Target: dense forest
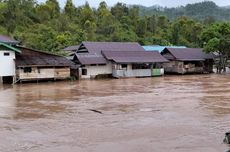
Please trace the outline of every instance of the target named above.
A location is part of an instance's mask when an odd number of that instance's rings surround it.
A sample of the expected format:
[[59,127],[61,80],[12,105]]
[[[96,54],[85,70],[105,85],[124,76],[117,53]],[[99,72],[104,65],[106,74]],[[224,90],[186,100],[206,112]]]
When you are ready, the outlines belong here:
[[[105,2],[101,2],[98,8],[92,8],[87,2],[82,6],[75,6],[71,0],[67,0],[67,1],[63,9],[61,9],[57,0],[48,0],[44,3],[37,3],[36,0],[0,0],[0,34],[9,35],[22,42],[23,45],[45,51],[50,51],[57,53],[65,47],[71,45],[76,45],[84,41],[109,41],[138,42],[143,45],[151,45],[155,44],[162,45],[183,45],[189,47],[202,47],[204,43],[202,33],[205,33],[205,30],[218,20],[223,20],[220,18],[215,20],[215,15],[219,15],[214,11],[212,14],[213,7],[218,8],[213,2],[204,2],[177,8],[165,9],[158,9],[158,11],[150,11],[143,14],[143,8],[136,6],[129,6],[120,2],[109,8]],[[199,17],[199,21],[195,16],[200,15],[207,15],[204,17]]]
[[170,20],[177,18],[181,16],[187,16],[191,18],[199,20],[199,21],[210,20],[210,19],[218,21],[229,21],[230,19],[230,7],[226,6],[227,7],[221,7],[217,6],[214,2],[209,1],[206,1],[202,2],[193,4],[189,4],[185,6],[181,6],[176,8],[166,8],[159,6],[153,6],[149,7],[139,6],[140,14],[142,16],[149,16],[157,14],[159,15],[163,15],[167,16]]

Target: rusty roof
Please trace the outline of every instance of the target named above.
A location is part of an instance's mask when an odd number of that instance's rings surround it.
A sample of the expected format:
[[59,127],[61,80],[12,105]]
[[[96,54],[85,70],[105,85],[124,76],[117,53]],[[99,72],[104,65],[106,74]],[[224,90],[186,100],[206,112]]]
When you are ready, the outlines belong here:
[[19,43],[19,41],[17,41],[9,37],[4,35],[0,35],[0,42],[7,43],[5,44],[15,45]]
[[27,66],[74,66],[74,63],[64,57],[43,52],[39,51],[24,47],[17,46],[17,48],[20,48],[21,52],[21,54],[17,54],[16,59],[16,66],[20,67]]
[[[201,61],[207,59],[213,59],[214,57],[212,53],[207,54],[200,48],[165,48],[162,52],[161,54],[167,58],[168,59],[172,60],[189,61]],[[169,53],[173,56],[171,56],[167,53]],[[168,58],[169,57],[171,58]]]
[[106,50],[108,51],[102,51],[102,53],[105,57],[107,59],[113,61],[117,63],[155,63],[164,62],[168,62],[168,60],[163,57],[159,52],[155,51],[156,52],[139,51],[110,51]]

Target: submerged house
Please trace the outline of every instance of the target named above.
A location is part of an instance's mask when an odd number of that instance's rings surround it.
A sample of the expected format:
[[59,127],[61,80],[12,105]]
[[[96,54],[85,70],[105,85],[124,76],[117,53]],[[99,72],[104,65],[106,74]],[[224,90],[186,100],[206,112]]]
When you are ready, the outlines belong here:
[[[82,42],[79,48],[75,54],[74,61],[82,66],[79,68],[79,72],[78,74],[80,79],[89,78],[95,78],[101,76],[125,77],[138,77],[151,76],[154,74],[150,71],[155,67],[160,66],[159,63],[168,61],[162,57],[159,53],[157,54],[145,51],[138,43],[122,42]],[[155,70],[155,75],[161,75],[163,72],[163,70]],[[159,58],[158,60],[155,58]]]
[[126,77],[144,77],[159,76],[164,74],[164,70],[162,67],[162,63],[167,62],[168,62],[159,52],[155,52],[135,51],[102,51],[102,53],[105,57],[106,59],[112,63],[112,76],[117,78]]
[[70,77],[70,68],[75,65],[70,61],[64,57],[59,56],[36,50],[27,48],[22,46],[19,46],[19,42],[6,36],[0,35],[0,67],[1,65],[0,72],[0,83],[15,83],[21,81],[35,81],[47,79],[55,79],[53,80],[61,79],[65,79]]
[[35,81],[52,79],[53,80],[57,80],[66,79],[70,77],[70,73],[71,67],[73,63],[64,57],[59,56],[44,52],[39,51],[32,49],[20,46],[17,46],[17,49],[21,50],[21,53],[16,55],[15,64],[16,62],[16,81]]
[[16,55],[21,54],[21,51],[19,49],[12,47],[12,46],[5,43],[0,42],[0,84],[3,83],[13,83],[15,80],[15,67],[16,67],[15,63]]
[[213,54],[209,53],[209,54],[204,53],[202,49],[198,48],[165,48],[161,53],[164,57],[170,61],[170,62],[164,64],[165,73],[176,73],[180,74],[191,73],[211,73],[213,72],[213,68],[214,60]]

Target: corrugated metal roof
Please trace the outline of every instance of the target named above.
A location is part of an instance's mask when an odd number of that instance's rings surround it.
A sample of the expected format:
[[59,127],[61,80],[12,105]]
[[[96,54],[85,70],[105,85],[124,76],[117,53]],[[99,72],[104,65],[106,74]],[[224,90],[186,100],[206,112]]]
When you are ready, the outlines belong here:
[[76,55],[76,56],[79,61],[82,65],[98,64],[105,64],[107,63],[105,58],[101,55],[100,54],[86,53],[79,53],[77,54]]
[[[168,52],[173,55],[174,58],[175,56],[175,60],[188,61],[201,61],[207,59],[212,59],[214,58],[213,54],[209,53],[209,54],[204,53],[202,49],[200,48],[166,48],[162,51],[161,55],[162,53],[163,57],[165,53],[166,55]],[[167,58],[168,55],[164,56]]]
[[75,45],[73,46],[69,46],[63,49],[65,51],[69,51],[74,52],[78,50],[79,46],[80,45]]
[[16,55],[16,66],[20,67],[27,66],[74,66],[74,63],[64,57],[63,57],[42,52],[28,48],[23,47],[19,47],[21,50],[21,54]]
[[145,46],[141,46],[147,51],[156,51],[161,52],[166,48],[186,48],[186,46],[167,46],[153,45],[149,45]]
[[136,51],[102,51],[102,54],[107,58],[105,59],[111,60],[117,63],[152,63],[163,62],[167,62],[168,60],[163,57],[159,52],[154,52]]
[[[107,63],[106,59],[102,56],[102,50],[115,51],[132,51],[145,52],[145,51],[138,43],[130,42],[82,42],[76,54],[76,56],[81,64],[83,65],[96,64],[105,64]],[[80,53],[81,51],[81,49],[85,50],[83,52],[85,53]]]
[[2,42],[8,44],[15,45],[19,43],[19,41],[17,41],[7,36],[1,35],[0,36],[0,42]]
[[139,43],[131,42],[84,42],[80,45],[84,45],[86,49],[87,49],[89,53],[101,53],[102,50],[119,51],[145,51],[141,46]]
[[0,42],[0,45],[5,47],[15,52],[20,53],[22,52],[18,49],[7,44]]

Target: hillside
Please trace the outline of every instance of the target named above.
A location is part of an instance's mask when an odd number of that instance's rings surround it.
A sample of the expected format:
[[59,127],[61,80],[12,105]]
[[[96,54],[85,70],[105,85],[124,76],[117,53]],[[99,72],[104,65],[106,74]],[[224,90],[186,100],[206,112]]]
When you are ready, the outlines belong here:
[[158,15],[164,15],[168,17],[170,19],[174,19],[180,16],[187,16],[195,19],[202,20],[209,18],[216,19],[214,20],[221,21],[226,21],[230,20],[230,6],[222,7],[217,6],[214,2],[208,1],[204,1],[206,2],[202,2],[193,4],[188,4],[188,5],[175,8],[166,8],[158,6],[153,6],[149,7],[139,6],[141,16]]

